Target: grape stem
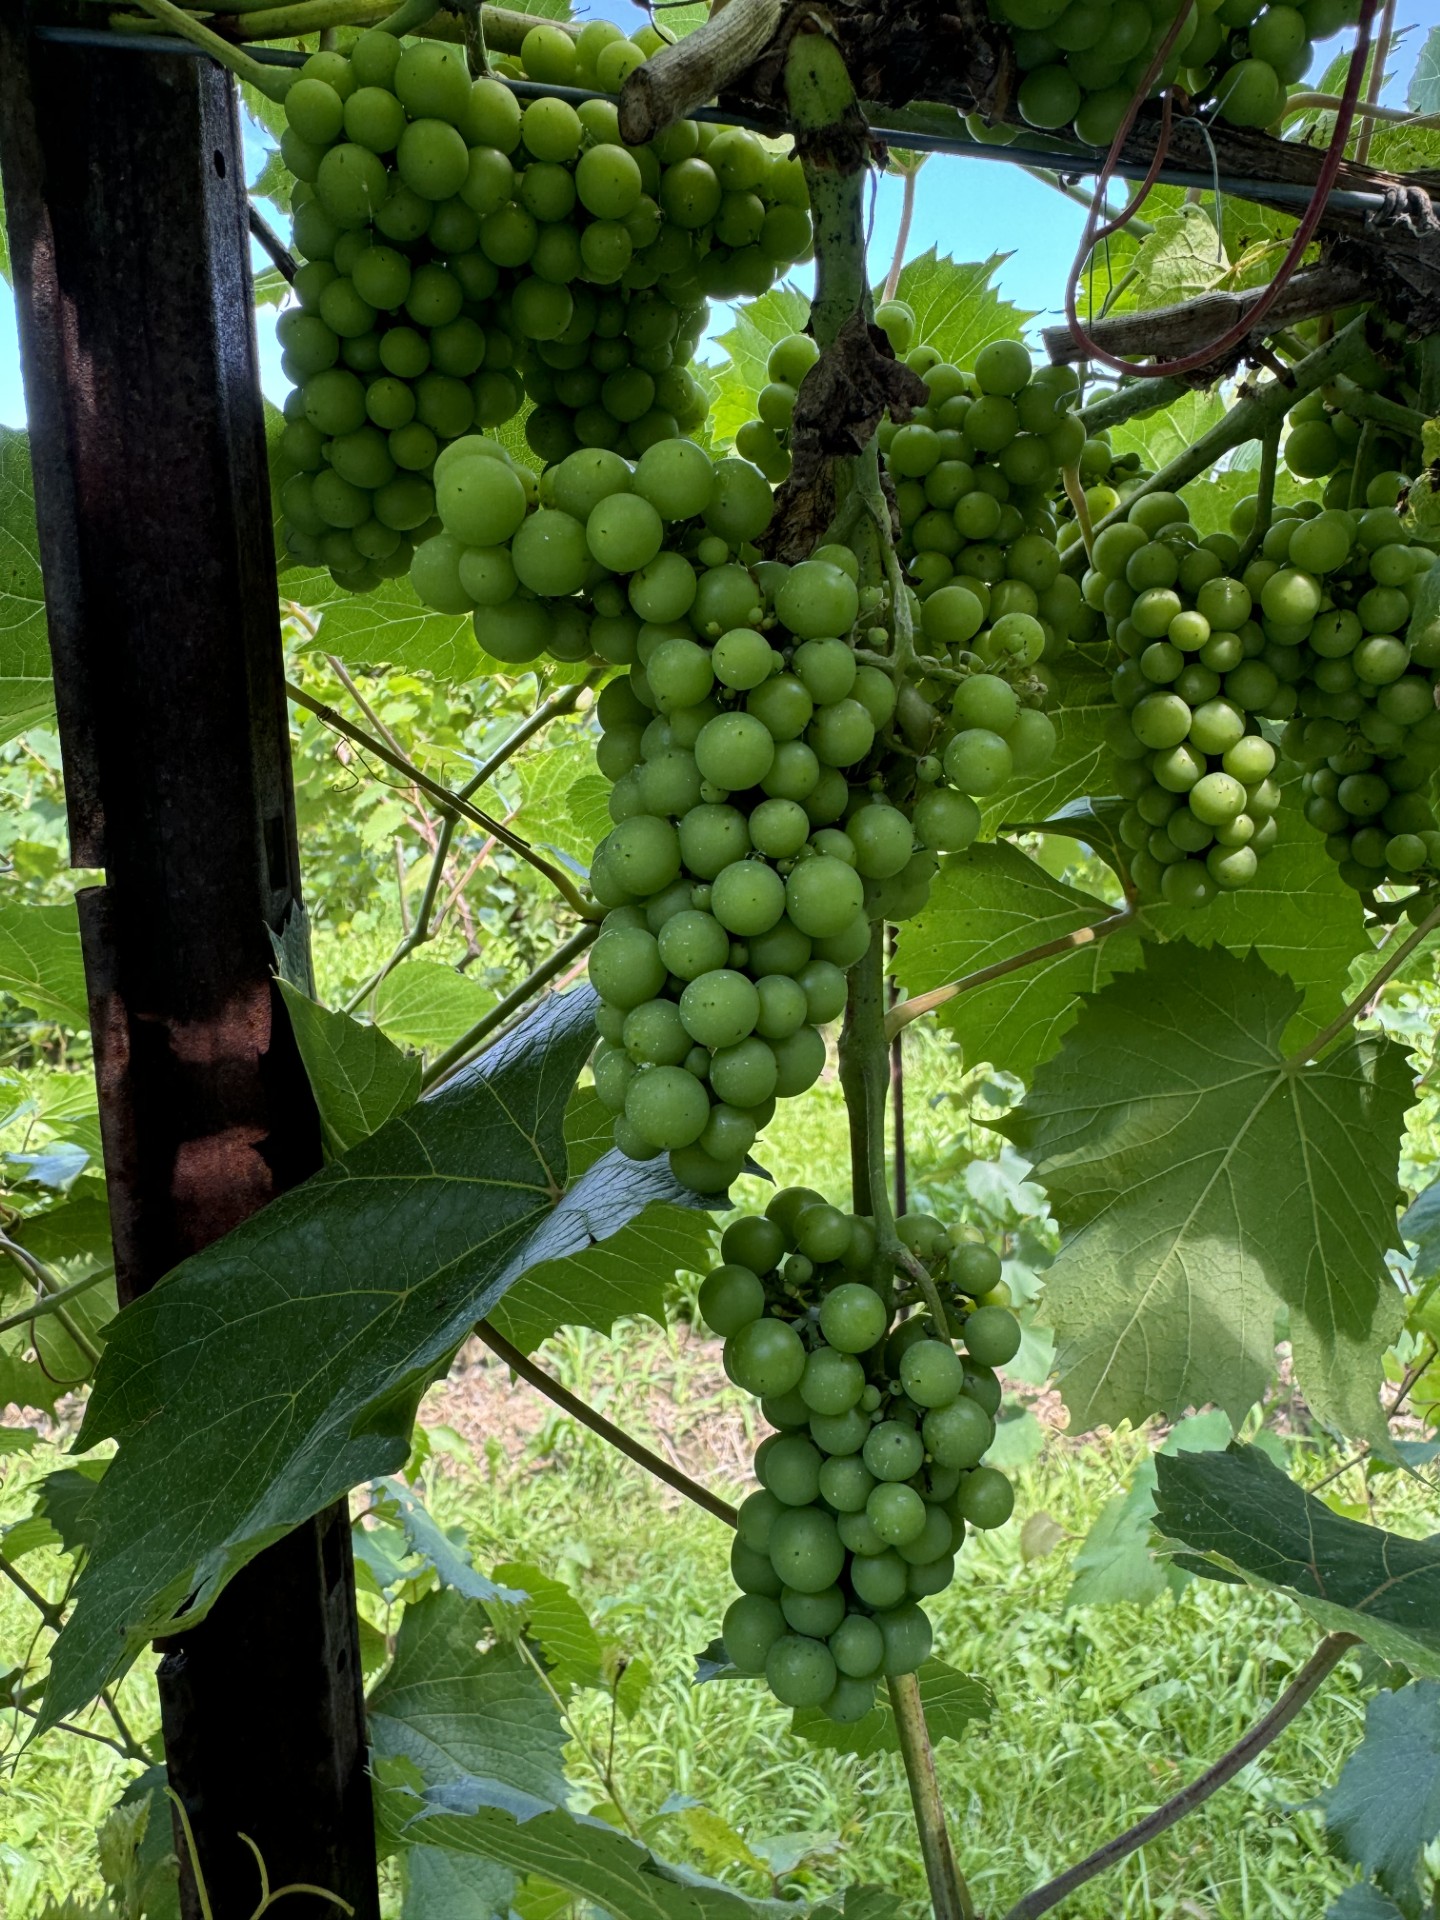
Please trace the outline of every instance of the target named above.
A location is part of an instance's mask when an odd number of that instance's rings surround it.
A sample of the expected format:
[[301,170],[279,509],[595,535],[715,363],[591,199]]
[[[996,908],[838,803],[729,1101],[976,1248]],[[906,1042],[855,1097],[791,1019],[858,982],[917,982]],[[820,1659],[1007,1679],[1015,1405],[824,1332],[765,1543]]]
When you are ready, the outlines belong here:
[[481,1319],[473,1329],[478,1338],[516,1374],[628,1458],[731,1528],[738,1526],[737,1509],[629,1435],[569,1391],[494,1328],[488,1320]]
[[[83,1295],[112,1277],[112,1270],[108,1267],[49,1293],[38,1289],[36,1297],[29,1306],[0,1319],[0,1334],[22,1326],[26,1326],[43,1317],[62,1314],[66,1304]],[[10,1254],[14,1252],[13,1243],[0,1233],[0,1251]]]
[[953,1856],[917,1676],[912,1673],[888,1679],[887,1688],[917,1823],[921,1847],[931,1891],[935,1920],[975,1920],[975,1906]]
[[1437,903],[1414,930],[1374,973],[1360,992],[1299,1052],[1287,1058],[1284,1064],[1287,1070],[1299,1068],[1313,1060],[1371,1006],[1379,992],[1411,955],[1440,923],[1440,903]]
[[[853,1203],[857,1213],[868,1214],[874,1222],[878,1249],[875,1283],[892,1307],[894,1300],[893,1271],[903,1270],[918,1282],[938,1328],[949,1325],[931,1278],[898,1239],[890,1197],[886,1163],[886,1104],[891,1070],[885,1011],[885,926],[875,925],[868,950],[849,972],[846,1016],[840,1042],[840,1078],[846,1101],[851,1146]],[[975,1920],[975,1907],[952,1852],[918,1685],[913,1673],[887,1682],[925,1867],[935,1920]]]
[[602,918],[602,910],[593,902],[585,900],[566,874],[533,850],[526,841],[450,789],[431,779],[402,754],[287,680],[286,688],[289,699],[394,769],[437,802],[445,810],[471,820],[547,878],[574,911],[586,921]]
[[1006,1914],[1003,1920],[1037,1920],[1087,1881],[1117,1864],[1202,1804],[1272,1743],[1308,1703],[1321,1684],[1359,1637],[1350,1633],[1338,1632],[1327,1635],[1275,1704],[1216,1764],[1138,1823],[1053,1880],[1023,1897]]
[[218,63],[255,88],[272,102],[282,103],[295,77],[292,71],[267,67],[220,37],[170,0],[135,0],[145,12],[200,48]]
[[[79,1327],[62,1302],[63,1298],[73,1297],[73,1290],[64,1287],[49,1265],[9,1238],[8,1234],[0,1230],[0,1250],[30,1275],[38,1294],[46,1297],[46,1312],[51,1313],[72,1343],[89,1363],[92,1370],[99,1365],[100,1352]],[[33,1308],[22,1317],[27,1321],[38,1316]]]
[[1242,573],[1261,546],[1272,521],[1282,421],[1278,419],[1270,423],[1260,442],[1261,453],[1257,484],[1256,509],[1253,524],[1240,552],[1236,567],[1237,576]]
[[975,971],[958,980],[903,1000],[891,1009],[885,1021],[886,1036],[891,1039],[913,1021],[939,1008],[958,996],[1041,961],[1096,942],[1134,923],[1138,916],[1135,907],[1128,905],[1103,919]]
[[1094,533],[1088,503],[1080,476],[1079,467],[1077,463],[1062,468],[1062,479],[1064,490],[1074,512],[1082,543],[1088,560],[1093,564]]
[[903,180],[901,210],[895,246],[883,290],[883,301],[894,301],[903,266],[914,215],[919,164],[911,164],[899,168]]
[[1429,420],[1424,412],[1387,399],[1382,395],[1369,393],[1347,379],[1335,382],[1332,396],[1335,404],[1348,415],[1363,422],[1372,422],[1399,432],[1411,439],[1419,439]]

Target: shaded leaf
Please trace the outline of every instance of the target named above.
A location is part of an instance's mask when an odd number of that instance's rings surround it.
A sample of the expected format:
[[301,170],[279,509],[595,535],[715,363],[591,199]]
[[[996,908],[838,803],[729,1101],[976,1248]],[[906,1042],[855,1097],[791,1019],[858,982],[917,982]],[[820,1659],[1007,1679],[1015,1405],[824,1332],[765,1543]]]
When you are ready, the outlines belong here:
[[575,1687],[603,1687],[604,1648],[585,1611],[566,1585],[526,1563],[506,1563],[494,1568],[495,1579],[522,1595],[517,1604],[501,1613],[492,1609],[492,1622],[507,1639],[523,1634],[538,1644],[555,1686],[564,1693]]
[[1157,1460],[1157,1524],[1166,1537],[1238,1569],[1251,1583],[1290,1590],[1313,1618],[1328,1630],[1357,1633],[1383,1657],[1430,1676],[1440,1675],[1440,1537],[1416,1541],[1340,1516],[1281,1472],[1258,1448],[1234,1444],[1222,1453],[1182,1454]]
[[1040,1067],[1024,1104],[997,1124],[1032,1162],[1062,1231],[1062,1247],[1048,1274],[1044,1318],[1056,1329],[1062,1391],[1080,1430],[1216,1402],[1238,1422],[1261,1395],[1272,1373],[1277,1314],[1286,1309],[1297,1379],[1318,1418],[1386,1444],[1378,1400],[1382,1357],[1401,1321],[1400,1297],[1384,1261],[1393,1242],[1397,1152],[1412,1086],[1404,1050],[1382,1036],[1347,1034],[1317,1062],[1301,1064],[1282,1051],[1282,1036],[1301,1003],[1298,991],[1259,960],[1177,944],[1145,948],[1144,965],[1091,995],[1057,1055]]
[[36,522],[28,433],[0,425],[0,744],[53,713],[48,637]]
[[0,905],[0,991],[42,1017],[81,1031],[88,1027],[89,1017],[77,914],[73,902],[54,906]]
[[[924,1662],[918,1671],[919,1693],[933,1744],[945,1739],[961,1740],[968,1725],[990,1719],[995,1702],[988,1684],[977,1676],[963,1673],[934,1657]],[[851,1725],[837,1725],[818,1708],[797,1709],[792,1715],[792,1731],[814,1746],[867,1759],[877,1753],[899,1753],[899,1744],[889,1703],[882,1685],[873,1711]]]
[[1326,1910],[1326,1920],[1407,1920],[1399,1907],[1377,1888],[1368,1883],[1359,1883],[1345,1890]]
[[1440,1682],[1419,1681],[1395,1691],[1382,1690],[1367,1703],[1363,1742],[1348,1758],[1326,1802],[1326,1824],[1350,1861],[1405,1903],[1418,1894],[1417,1876],[1425,1850],[1440,1833]]
[[383,580],[362,595],[342,593],[324,605],[314,646],[349,663],[368,665],[384,663],[407,672],[428,672],[453,685],[471,679],[483,670],[484,662],[469,615],[442,615],[423,606],[405,575]]
[[480,982],[439,961],[411,957],[392,970],[377,987],[371,1001],[375,1022],[391,1039],[434,1053],[443,1051],[470,1030],[495,1005],[495,996]]
[[372,1133],[386,1120],[414,1104],[420,1093],[421,1064],[418,1058],[406,1055],[378,1028],[341,1011],[326,1009],[282,979],[280,986],[319,1113],[328,1152],[340,1155]]
[[415,1405],[469,1330],[529,1265],[595,1244],[628,1222],[654,1193],[643,1167],[609,1156],[564,1190],[562,1116],[593,1035],[593,995],[582,990],[549,998],[539,1011],[445,1087],[174,1272],[117,1319],[81,1431],[83,1447],[113,1435],[121,1442],[96,1503],[99,1533],[68,1624],[55,1647],[45,1715],[56,1719],[88,1699],[152,1637],[202,1617],[228,1578],[267,1543],[363,1480],[398,1470],[407,1456]]
[[379,1516],[395,1521],[411,1553],[433,1569],[443,1584],[472,1600],[508,1605],[521,1603],[526,1595],[498,1584],[474,1568],[468,1551],[445,1532],[409,1486],[399,1478],[371,1482],[372,1501]]
[[448,1853],[434,1847],[416,1845],[408,1850],[403,1863],[404,1899],[400,1920],[490,1920],[509,1911],[516,1877],[504,1867],[484,1859]]
[[[1145,1605],[1168,1591],[1178,1592],[1185,1582],[1171,1565],[1160,1562],[1150,1548],[1154,1532],[1156,1469],[1153,1458],[1146,1458],[1137,1469],[1127,1490],[1107,1502],[1076,1555],[1066,1606],[1126,1603]],[[1166,1454],[1223,1449],[1234,1432],[1225,1414],[1211,1411],[1177,1423],[1161,1449]]]
[[461,1783],[474,1776],[497,1779],[547,1805],[562,1805],[567,1793],[562,1757],[567,1736],[557,1705],[534,1672],[513,1649],[501,1645],[478,1651],[477,1642],[488,1633],[489,1619],[483,1604],[443,1588],[404,1608],[392,1666],[368,1697],[368,1722],[375,1751],[382,1757],[405,1756],[429,1786]]

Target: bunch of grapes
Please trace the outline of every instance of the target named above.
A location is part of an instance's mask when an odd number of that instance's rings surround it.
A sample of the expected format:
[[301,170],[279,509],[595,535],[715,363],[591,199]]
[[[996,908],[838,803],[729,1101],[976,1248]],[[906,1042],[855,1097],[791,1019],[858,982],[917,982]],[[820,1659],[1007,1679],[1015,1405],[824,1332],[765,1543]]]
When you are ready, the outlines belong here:
[[[706,397],[688,368],[714,294],[759,293],[811,244],[800,163],[771,153],[750,133],[681,121],[643,148],[622,145],[613,102],[542,97],[524,104],[498,79],[471,80],[462,51],[438,42],[405,43],[377,29],[361,34],[348,54],[313,54],[287,94],[282,156],[299,183],[293,195],[297,301],[276,327],[291,382],[281,453],[293,472],[281,495],[290,551],[356,592],[408,567],[412,546],[434,528],[434,460],[448,442],[507,421],[531,399],[526,438],[543,463],[586,445],[632,454],[695,429],[705,417]],[[531,76],[616,87],[645,53],[607,22],[592,22],[575,39],[558,27],[535,27],[521,55]]]
[[[1021,119],[1041,131],[1068,128],[1085,144],[1107,149],[1175,18],[1178,0],[991,0],[991,14],[1009,27],[1021,79],[1016,102]],[[1209,0],[1191,11],[1152,89],[1157,93],[1175,81],[1219,118],[1237,126],[1268,127],[1284,108],[1287,86],[1308,72],[1314,43],[1358,22],[1358,0],[1310,0],[1261,6],[1256,0]]]
[[1276,839],[1281,790],[1273,775],[1277,752],[1260,730],[1259,720],[1284,720],[1294,713],[1303,664],[1289,626],[1281,623],[1277,594],[1258,607],[1264,581],[1253,564],[1238,577],[1240,546],[1229,533],[1199,538],[1178,495],[1158,492],[1138,497],[1125,517],[1097,534],[1082,590],[1089,605],[1104,613],[1121,660],[1111,679],[1118,707],[1110,739],[1117,756],[1116,785],[1128,805],[1117,830],[1130,853],[1131,880],[1140,896],[1193,907],[1254,880],[1261,856]]
[[1266,627],[1295,659],[1298,708],[1282,736],[1283,753],[1304,768],[1305,818],[1319,832],[1345,883],[1366,894],[1385,883],[1431,883],[1440,873],[1440,840],[1432,789],[1440,758],[1440,714],[1435,703],[1440,635],[1431,629],[1412,630],[1411,616],[1422,579],[1436,561],[1433,549],[1417,542],[1385,495],[1394,491],[1388,475],[1375,484],[1376,503],[1360,512],[1310,507],[1277,513],[1246,576],[1256,587]]
[[840,1724],[858,1720],[874,1706],[877,1679],[913,1673],[930,1654],[932,1627],[920,1602],[950,1586],[966,1529],[1002,1526],[1013,1510],[1013,1489],[1003,1473],[981,1464],[994,1436],[1001,1391],[995,1371],[1019,1350],[1020,1327],[1004,1305],[983,1303],[1000,1282],[1000,1259],[981,1244],[955,1246],[934,1216],[913,1213],[896,1222],[902,1240],[938,1279],[965,1352],[919,1314],[895,1324],[888,1279],[877,1279],[877,1240],[871,1220],[839,1211],[807,1188],[777,1192],[763,1216],[741,1217],[724,1230],[721,1262],[703,1282],[698,1302],[707,1325],[724,1339],[724,1366],[732,1382],[757,1398],[773,1432],[755,1453],[759,1489],[741,1507],[731,1569],[742,1594],[726,1611],[722,1632],[726,1655],[743,1674],[763,1675],[775,1696],[788,1707],[818,1707]]

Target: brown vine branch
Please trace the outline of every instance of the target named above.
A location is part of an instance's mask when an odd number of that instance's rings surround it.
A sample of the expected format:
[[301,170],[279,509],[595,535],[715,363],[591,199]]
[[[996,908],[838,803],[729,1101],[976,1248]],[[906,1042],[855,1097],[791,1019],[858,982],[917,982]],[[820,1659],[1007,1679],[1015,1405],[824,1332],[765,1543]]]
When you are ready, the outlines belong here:
[[777,33],[783,10],[783,0],[731,0],[691,34],[657,54],[628,77],[620,93],[619,121],[622,138],[631,145],[642,144],[695,108],[706,103],[753,64]]
[[[1238,293],[1213,291],[1171,306],[1140,312],[1129,312],[1088,323],[1090,339],[1121,358],[1141,353],[1164,358],[1181,355],[1229,332],[1258,302],[1267,289],[1261,287]],[[1365,296],[1368,280],[1357,270],[1328,263],[1292,278],[1264,318],[1267,333],[1351,304]],[[1085,358],[1085,352],[1065,325],[1042,329],[1041,341],[1052,363],[1065,364]]]
[[1169,1828],[1208,1799],[1270,1745],[1300,1713],[1345,1653],[1359,1642],[1359,1636],[1344,1631],[1327,1635],[1272,1708],[1213,1766],[1144,1819],[1047,1884],[1023,1897],[1006,1914],[1003,1920],[1037,1920],[1082,1885],[1119,1862]]
[[885,1022],[887,1038],[893,1039],[907,1025],[958,996],[1040,961],[1093,943],[1134,922],[1137,910],[1128,905],[1110,916],[978,970],[958,980],[901,1001],[889,1011]]
[[293,284],[297,270],[297,263],[282,240],[251,200],[248,204],[248,222],[251,235],[259,244],[288,284]]
[[515,1373],[635,1463],[733,1529],[738,1523],[737,1509],[629,1435],[578,1398],[498,1332],[487,1320],[480,1320],[473,1331]]

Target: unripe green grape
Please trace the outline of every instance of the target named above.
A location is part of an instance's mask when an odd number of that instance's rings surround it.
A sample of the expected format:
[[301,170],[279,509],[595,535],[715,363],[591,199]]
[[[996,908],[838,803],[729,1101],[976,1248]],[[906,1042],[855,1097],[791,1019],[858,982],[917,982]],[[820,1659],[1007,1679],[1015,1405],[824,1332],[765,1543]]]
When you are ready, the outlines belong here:
[[755,1674],[763,1673],[770,1648],[786,1633],[786,1623],[780,1608],[774,1600],[751,1592],[736,1599],[727,1610],[722,1625],[722,1638],[727,1656],[740,1672]]
[[[865,1605],[879,1609],[892,1608],[904,1601],[908,1588],[908,1570],[906,1564],[893,1549],[881,1542],[880,1550],[853,1560],[849,1570],[850,1582],[857,1598]],[[873,1535],[874,1528],[867,1511],[863,1519]],[[862,1516],[846,1516],[847,1520],[854,1521]]]
[[[746,1391],[758,1396],[786,1393],[798,1385],[804,1371],[806,1353],[798,1335],[785,1323],[772,1319],[761,1319],[749,1324],[726,1341],[725,1364],[731,1378]],[[704,1092],[691,1080],[703,1100]]]

